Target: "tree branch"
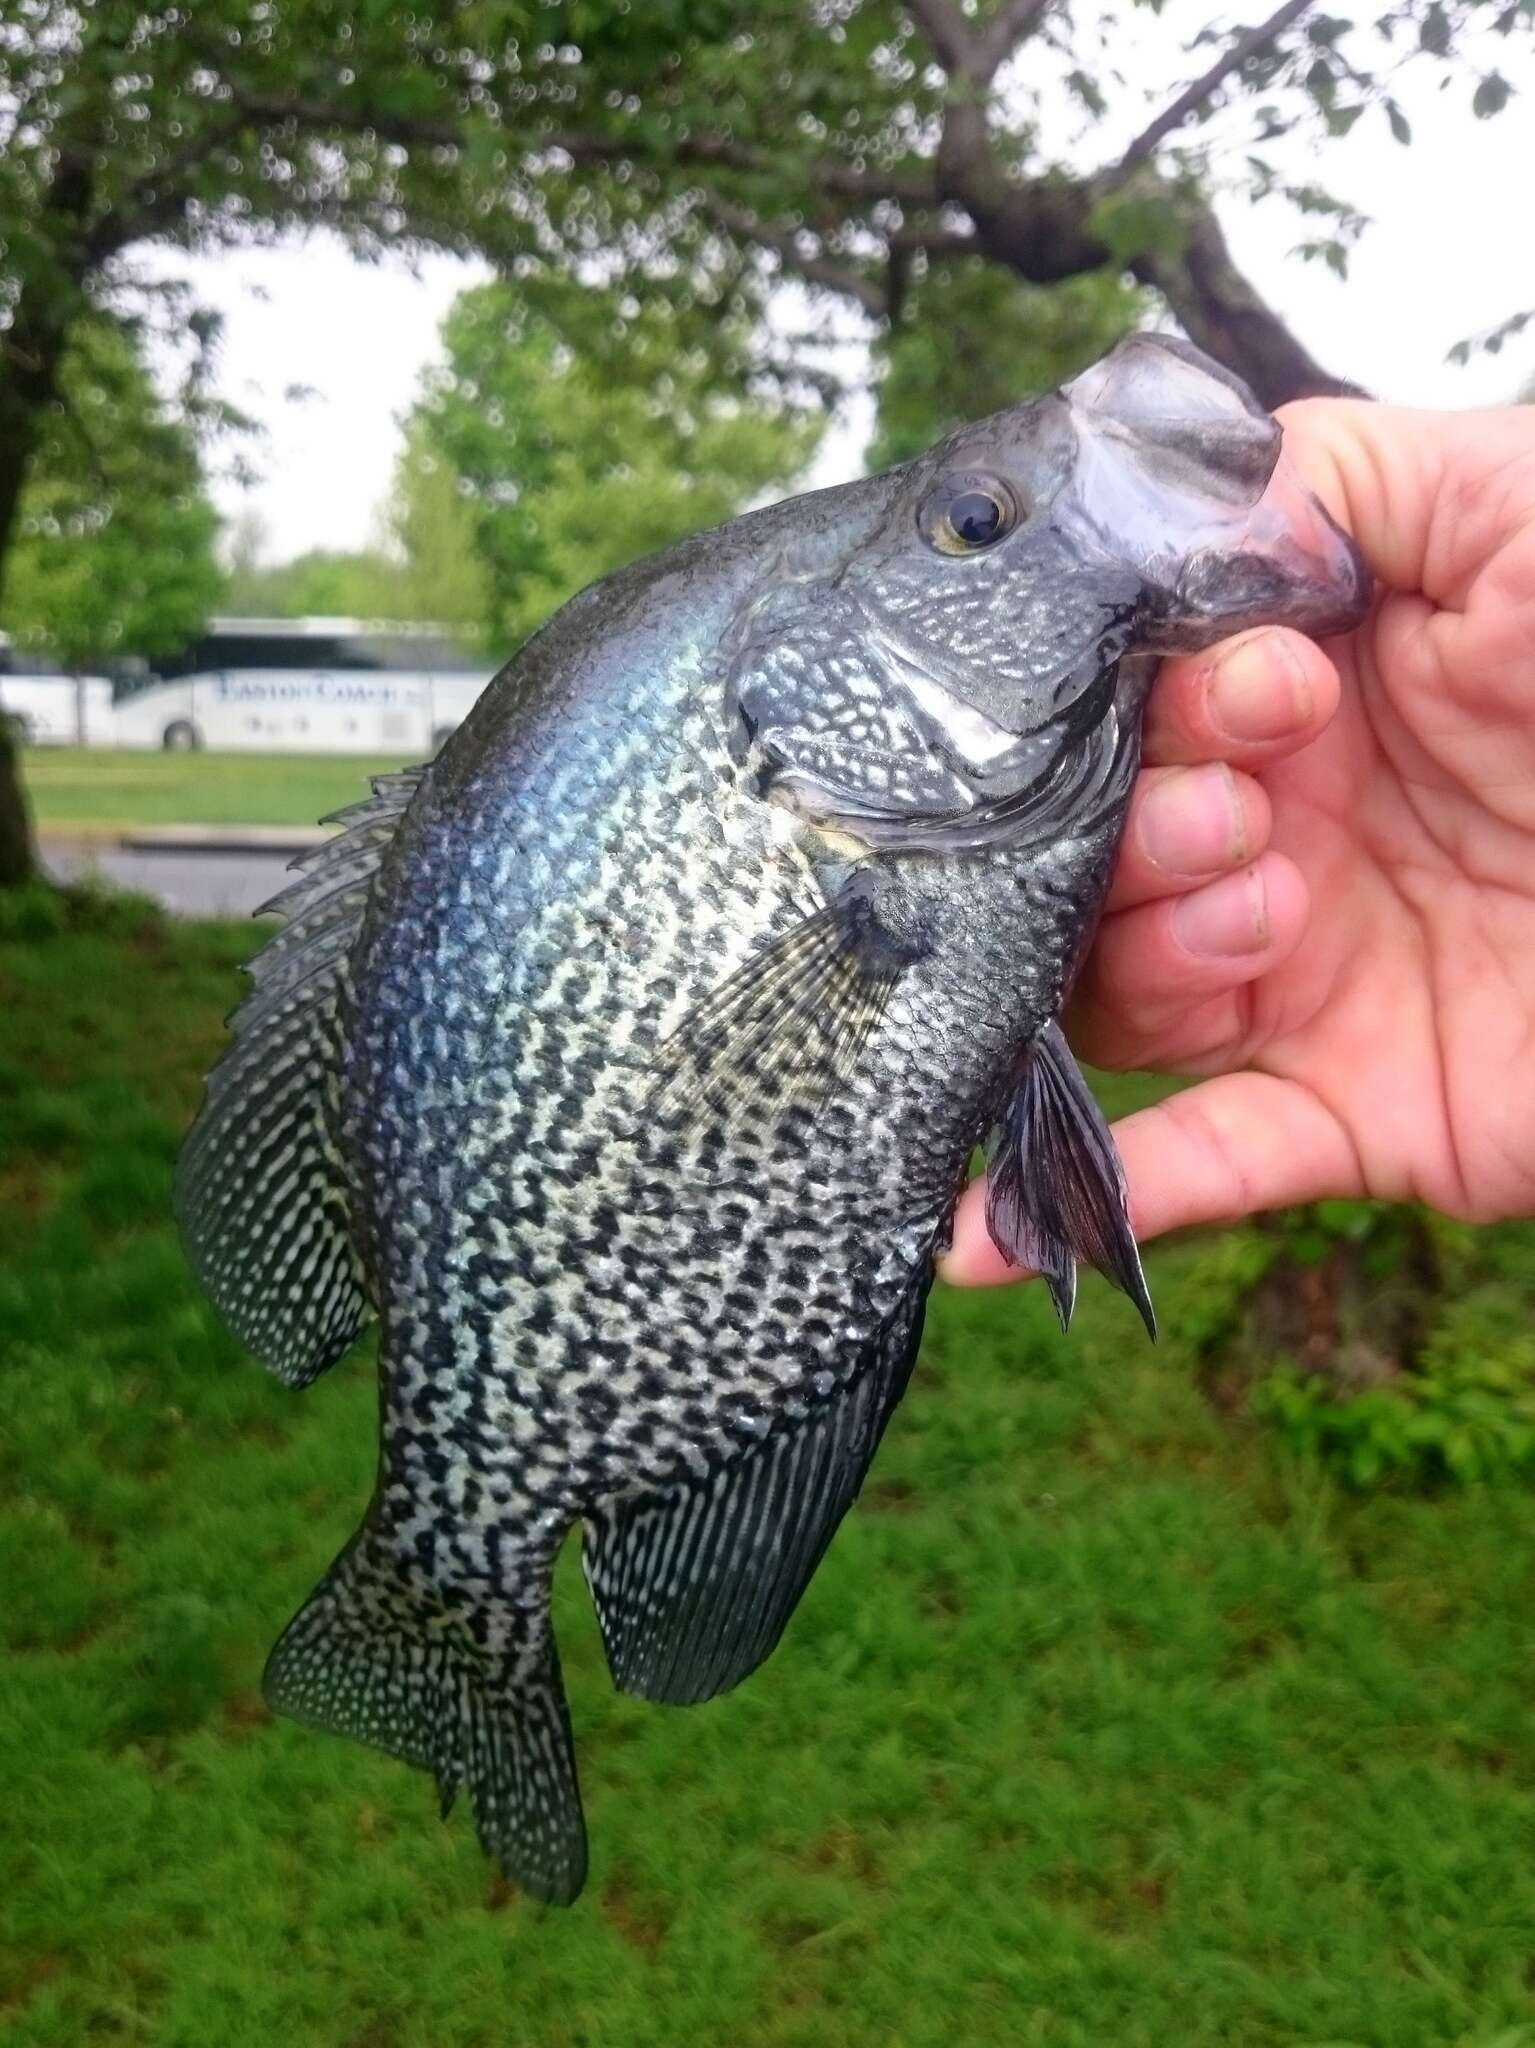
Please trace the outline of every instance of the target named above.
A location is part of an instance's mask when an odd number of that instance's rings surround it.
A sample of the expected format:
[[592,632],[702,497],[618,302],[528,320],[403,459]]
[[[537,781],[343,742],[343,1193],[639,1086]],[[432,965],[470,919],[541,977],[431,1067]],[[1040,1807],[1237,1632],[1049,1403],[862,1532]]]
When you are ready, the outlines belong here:
[[1300,397],[1318,395],[1362,395],[1358,387],[1333,377],[1316,361],[1234,263],[1214,210],[1204,200],[1169,184],[1165,200],[1181,231],[1177,250],[1148,251],[1133,259],[1129,267],[1138,279],[1161,293],[1189,339],[1244,377],[1266,409]]
[[270,96],[247,92],[230,85],[230,103],[257,126],[281,127],[290,125],[327,134],[359,134],[369,129],[381,139],[405,147],[463,148],[466,132],[462,123],[383,113],[362,104],[346,108],[327,101],[315,101],[280,95]]
[[184,145],[134,179],[122,197],[87,239],[92,262],[100,262],[146,232],[139,222],[148,222],[169,196],[178,207],[185,202],[178,185],[205,162],[210,155],[234,139],[246,124],[245,113],[232,110],[235,118],[210,122],[186,141]]
[[972,34],[964,19],[947,0],[906,0],[907,10],[943,68],[950,76],[967,75]]
[[[830,157],[805,166],[806,180],[819,192],[868,201],[887,198],[908,206],[931,207],[940,203],[933,175],[894,170],[884,173],[861,172]],[[686,167],[706,166],[783,178],[785,165],[754,146],[703,133],[680,140],[668,150],[663,161]],[[558,148],[578,162],[639,162],[654,165],[662,161],[653,151],[628,139],[553,129],[532,139],[531,149]]]
[[[294,97],[258,95],[232,88],[229,102],[245,119],[258,126],[292,126],[323,134],[374,132],[382,139],[406,147],[463,148],[466,125]],[[652,165],[709,166],[780,177],[784,167],[779,160],[751,146],[706,133],[681,139],[662,156],[633,139],[553,129],[530,134],[523,146],[529,153],[558,148],[577,162],[610,163],[629,161]],[[862,172],[828,157],[808,165],[806,175],[815,190],[857,200],[889,199],[908,206],[931,207],[939,204],[935,180],[930,172]],[[155,185],[161,181],[152,176],[144,182]]]
[[980,33],[978,43],[984,78],[989,81],[1002,64],[1038,27],[1052,0],[1006,0]]
[[1003,62],[1038,26],[1052,0],[1006,0],[988,22],[974,29],[948,0],[905,0],[909,12],[948,76],[978,87],[988,86]]
[[920,227],[904,227],[885,234],[884,239],[888,251],[908,253],[922,252],[934,257],[972,255],[979,252],[980,246],[975,235],[955,230],[937,229],[927,230]]
[[799,251],[793,231],[777,228],[707,191],[700,194],[700,208],[729,234],[775,253],[782,264],[808,282],[851,298],[875,320],[885,321],[889,311],[885,292],[863,273],[823,257],[807,256]]
[[1119,183],[1192,114],[1198,113],[1224,80],[1307,13],[1311,0],[1286,0],[1266,21],[1241,33],[1201,77],[1188,86],[1129,146],[1118,163],[1103,182],[1106,187]]

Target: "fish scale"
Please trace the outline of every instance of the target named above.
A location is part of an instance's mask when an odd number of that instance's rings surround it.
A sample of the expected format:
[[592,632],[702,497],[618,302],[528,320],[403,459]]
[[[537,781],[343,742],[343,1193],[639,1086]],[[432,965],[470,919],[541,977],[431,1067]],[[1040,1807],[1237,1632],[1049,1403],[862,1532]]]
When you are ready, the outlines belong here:
[[[1279,431],[1236,386],[1186,347],[1139,336],[1069,390],[985,421],[889,474],[754,513],[584,592],[519,653],[431,767],[381,784],[297,890],[182,1158],[178,1196],[189,1252],[233,1327],[297,1385],[335,1361],[370,1310],[381,1320],[379,1481],[361,1528],[276,1644],[264,1682],[273,1706],[431,1769],[446,1807],[463,1786],[484,1847],[531,1892],[565,1902],[582,1886],[587,1848],[548,1595],[556,1555],[576,1521],[614,1682],[650,1698],[689,1703],[736,1684],[772,1650],[859,1486],[914,1366],[931,1272],[976,1143],[993,1132],[992,1228],[1007,1251],[1041,1270],[1066,1321],[1080,1256],[1110,1272],[1151,1319],[1116,1154],[1055,1025],[1101,908],[1133,778],[1150,654],[1274,616],[1323,628],[1355,616],[1366,589],[1353,553],[1290,559],[1290,527],[1265,494]],[[1165,524],[1147,536],[1148,476],[1158,484]]]

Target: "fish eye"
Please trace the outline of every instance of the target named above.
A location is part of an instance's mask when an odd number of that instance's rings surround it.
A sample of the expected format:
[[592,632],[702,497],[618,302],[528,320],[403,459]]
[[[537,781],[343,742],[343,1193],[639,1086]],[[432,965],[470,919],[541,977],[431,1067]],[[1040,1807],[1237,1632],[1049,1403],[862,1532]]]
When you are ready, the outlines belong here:
[[965,555],[988,549],[1006,536],[1017,525],[1021,510],[1015,492],[1001,480],[989,476],[965,475],[946,479],[926,498],[918,521],[924,537],[936,550],[949,555]]

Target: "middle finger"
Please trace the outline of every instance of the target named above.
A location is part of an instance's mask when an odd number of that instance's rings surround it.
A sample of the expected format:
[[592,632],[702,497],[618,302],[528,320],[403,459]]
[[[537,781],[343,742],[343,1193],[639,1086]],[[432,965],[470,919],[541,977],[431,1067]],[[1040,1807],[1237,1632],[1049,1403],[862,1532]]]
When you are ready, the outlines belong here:
[[1133,791],[1125,833],[1108,896],[1107,909],[1117,911],[1159,898],[1186,893],[1222,875],[1246,866],[1267,847],[1271,826],[1271,810],[1263,789],[1252,777],[1234,771],[1222,761],[1195,766],[1149,769],[1139,776]]

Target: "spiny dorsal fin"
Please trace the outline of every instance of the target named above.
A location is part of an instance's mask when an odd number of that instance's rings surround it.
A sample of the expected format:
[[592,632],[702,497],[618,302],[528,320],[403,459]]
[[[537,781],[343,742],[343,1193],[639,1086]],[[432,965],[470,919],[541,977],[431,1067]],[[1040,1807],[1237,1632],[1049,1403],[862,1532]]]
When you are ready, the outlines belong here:
[[1113,1139],[1057,1025],[1051,1024],[1038,1038],[995,1136],[990,1153],[986,1220],[993,1240],[1007,1258],[1044,1276],[1064,1329],[1069,1325],[1075,1299],[1077,1259],[1086,1260],[1122,1288],[1136,1305],[1153,1339],[1155,1320],[1129,1215],[1122,1167]]
[[366,1284],[350,1233],[345,1179],[327,1128],[323,1106],[336,1069],[335,1014],[339,982],[355,942],[377,865],[426,770],[415,768],[374,779],[374,796],[335,815],[347,829],[294,864],[303,872],[266,907],[288,920],[249,965],[254,987],[230,1018],[232,1041],[207,1081],[204,1101],[177,1163],[175,1207],[187,1256],[207,1292],[235,1333],[278,1377],[298,1387],[313,1380],[348,1349],[370,1314]]
[[660,1491],[610,1503],[587,1514],[582,1557],[615,1685],[645,1698],[675,1704],[696,1704],[738,1684],[772,1652],[867,1472],[889,1417],[904,1392],[918,1350],[928,1281],[924,1273],[859,1375],[830,1396],[813,1400],[802,1419],[784,1424],[740,1457]]

